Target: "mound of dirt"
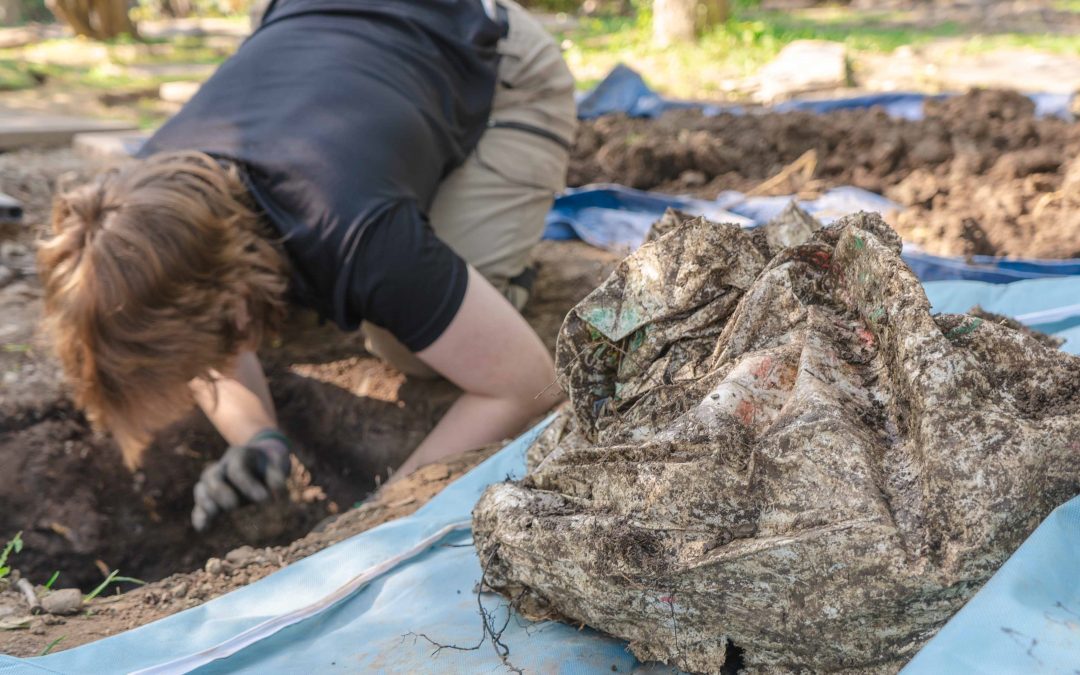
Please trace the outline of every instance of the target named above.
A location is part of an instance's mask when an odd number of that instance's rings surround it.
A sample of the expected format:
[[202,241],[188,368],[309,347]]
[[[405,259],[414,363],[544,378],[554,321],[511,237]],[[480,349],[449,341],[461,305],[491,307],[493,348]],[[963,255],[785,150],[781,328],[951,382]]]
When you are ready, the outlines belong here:
[[725,189],[749,191],[803,158],[800,167],[811,169],[767,186],[766,194],[802,193],[811,195],[833,186],[853,185],[884,194],[907,207],[895,225],[905,239],[943,256],[980,254],[1050,258],[1080,257],[1080,191],[1068,188],[1079,178],[1080,126],[1059,119],[1037,119],[1032,101],[1014,92],[978,89],[966,95],[927,103],[925,120],[913,121],[889,118],[881,109],[839,111],[825,115],[798,113],[705,117],[694,111],[673,111],[654,121],[610,116],[581,124],[568,178],[571,186],[597,182],[621,183],[637,188],[712,198]]
[[635,655],[698,672],[718,672],[734,652],[750,672],[895,671],[972,595],[1049,512],[1080,489],[1080,361],[1006,325],[965,315],[934,316],[917,278],[900,259],[900,238],[878,216],[857,213],[789,248],[764,245],[736,227],[692,219],[627,257],[610,278],[570,313],[560,335],[557,352],[561,383],[570,394],[572,413],[564,413],[530,450],[530,472],[523,481],[490,487],[474,510],[474,536],[488,585],[512,598],[528,617],[557,617],[626,639]]

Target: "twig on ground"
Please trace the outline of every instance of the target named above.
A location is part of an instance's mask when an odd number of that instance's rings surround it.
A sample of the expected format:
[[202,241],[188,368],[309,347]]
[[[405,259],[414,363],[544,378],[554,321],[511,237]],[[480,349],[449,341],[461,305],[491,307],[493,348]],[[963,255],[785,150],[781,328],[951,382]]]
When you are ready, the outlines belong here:
[[43,609],[32,584],[26,578],[20,578],[16,583],[16,587],[24,596],[29,604],[31,613],[36,615],[41,613]]
[[769,192],[797,174],[801,174],[801,182],[806,183],[812,178],[817,166],[817,150],[811,149],[792,162],[772,177],[746,193],[747,196],[755,196],[765,194]]

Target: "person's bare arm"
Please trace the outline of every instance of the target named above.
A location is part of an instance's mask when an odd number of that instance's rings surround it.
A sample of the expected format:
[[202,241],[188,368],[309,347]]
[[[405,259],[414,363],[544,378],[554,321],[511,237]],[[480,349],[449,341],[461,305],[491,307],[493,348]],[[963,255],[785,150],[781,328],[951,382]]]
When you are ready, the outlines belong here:
[[264,373],[255,353],[246,349],[239,354],[230,373],[226,374],[216,373],[213,382],[198,379],[190,385],[199,406],[230,445],[239,445],[247,441],[258,432],[267,428],[277,428],[276,414]]
[[553,386],[555,375],[554,366],[548,351],[537,335],[510,303],[470,266],[467,290],[460,310],[442,335],[429,347],[418,353],[418,357],[464,391],[432,431],[394,475],[395,479],[407,475],[420,466],[490,443],[502,440],[521,431],[524,425],[552,407],[560,398],[559,389]]
[[193,525],[198,530],[204,530],[219,512],[235,508],[245,499],[257,502],[266,500],[271,493],[283,489],[290,469],[289,448],[284,436],[277,432],[277,420],[268,385],[257,357],[253,352],[245,350],[239,354],[228,374],[214,373],[212,381],[199,380],[190,384],[196,401],[213,424],[231,446],[220,460],[206,467],[194,489],[195,504],[192,514]]

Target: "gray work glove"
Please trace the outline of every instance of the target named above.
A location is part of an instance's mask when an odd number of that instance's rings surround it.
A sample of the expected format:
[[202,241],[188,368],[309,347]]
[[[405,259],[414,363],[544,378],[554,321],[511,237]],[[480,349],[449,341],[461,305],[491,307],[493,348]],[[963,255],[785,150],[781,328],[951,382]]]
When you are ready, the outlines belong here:
[[194,489],[195,505],[191,515],[192,524],[197,531],[205,531],[216,514],[233,509],[245,503],[266,501],[273,494],[284,490],[291,466],[290,459],[291,444],[284,435],[274,430],[264,430],[255,435],[246,445],[230,447],[220,460],[206,467]]

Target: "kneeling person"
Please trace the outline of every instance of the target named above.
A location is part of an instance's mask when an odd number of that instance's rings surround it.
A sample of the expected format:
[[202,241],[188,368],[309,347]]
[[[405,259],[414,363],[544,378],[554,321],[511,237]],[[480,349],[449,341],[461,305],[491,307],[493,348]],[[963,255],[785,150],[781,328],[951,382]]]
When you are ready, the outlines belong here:
[[80,406],[117,437],[128,463],[134,464],[153,433],[182,413],[194,398],[232,447],[221,461],[207,468],[195,489],[194,525],[203,530],[215,515],[246,500],[260,501],[284,484],[289,465],[289,440],[279,431],[267,382],[255,354],[261,338],[279,326],[290,298],[347,330],[364,329],[370,350],[412,375],[443,375],[465,392],[396,474],[404,475],[421,465],[508,436],[553,404],[555,398],[536,396],[555,379],[550,354],[517,311],[528,297],[526,257],[541,235],[545,215],[564,180],[575,122],[572,79],[553,41],[525,11],[509,0],[395,1],[277,0],[257,30],[174,118],[152,137],[138,160],[56,198],[52,237],[38,253],[46,292],[46,321]]

